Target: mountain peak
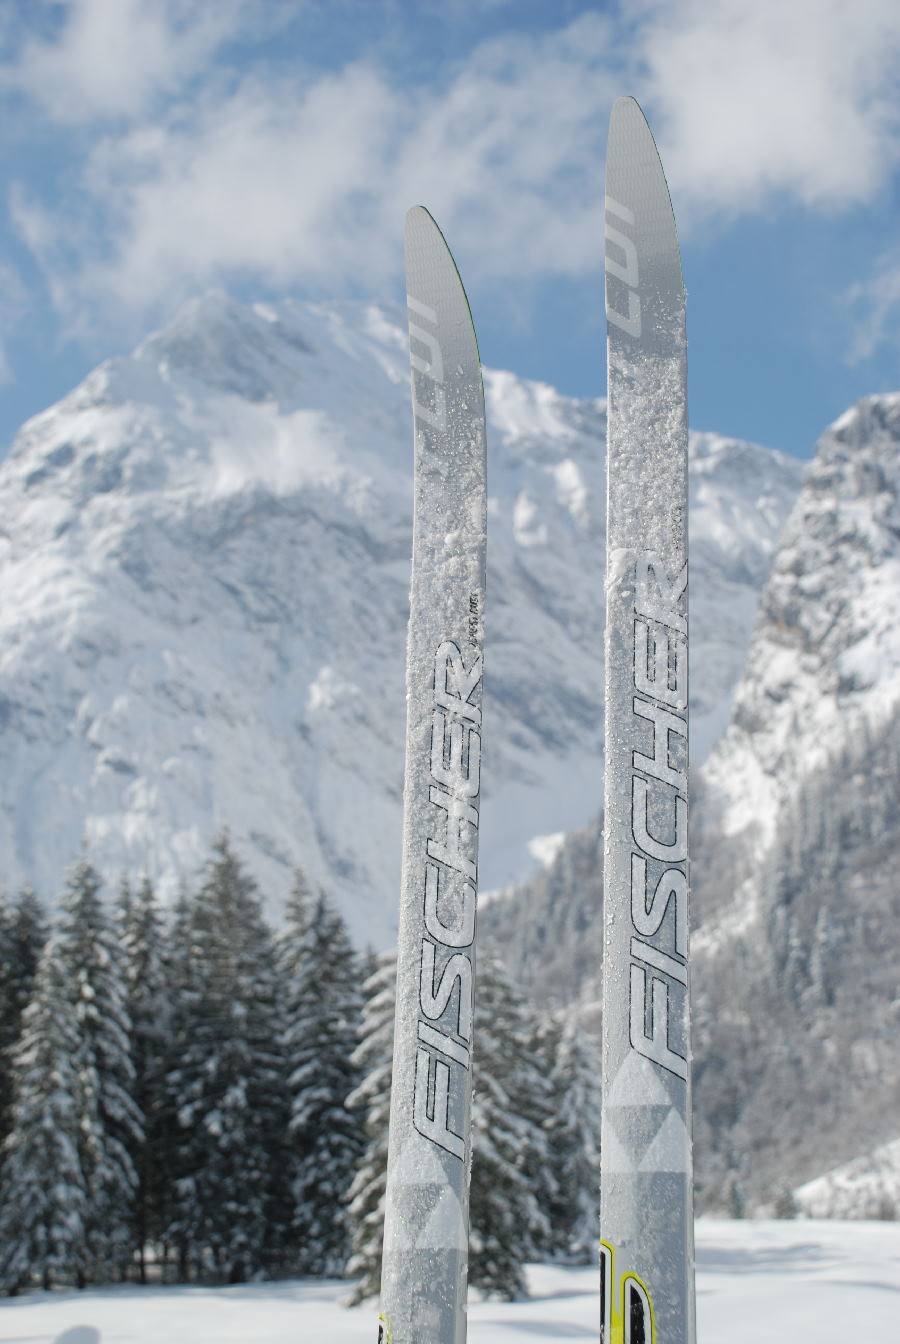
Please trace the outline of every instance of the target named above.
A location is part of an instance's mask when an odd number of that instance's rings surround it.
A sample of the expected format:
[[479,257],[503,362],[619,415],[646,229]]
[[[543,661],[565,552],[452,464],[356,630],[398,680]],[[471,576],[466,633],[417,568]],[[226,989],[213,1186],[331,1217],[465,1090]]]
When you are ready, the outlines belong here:
[[[0,474],[0,748],[0,835],[7,883],[30,880],[49,896],[83,842],[102,872],[147,871],[168,896],[193,879],[215,832],[226,823],[277,909],[297,862],[334,893],[360,940],[380,944],[395,916],[400,850],[405,645],[412,518],[412,454],[407,341],[402,313],[365,304],[240,304],[216,291],[193,302],[129,356],[105,362],[64,400],[25,426]],[[481,870],[485,887],[507,884],[531,867],[531,840],[585,823],[600,801],[605,404],[565,398],[548,386],[488,372],[490,543]],[[695,679],[696,745],[702,750],[718,732],[747,646],[760,579],[795,487],[795,465],[757,449],[752,470],[734,467],[744,448],[707,438],[693,448],[703,459],[694,636],[704,671]],[[713,520],[741,519],[739,564],[731,524]]]
[[142,343],[135,353],[135,359],[157,366],[165,379],[190,379],[212,392],[238,396],[250,402],[301,402],[308,361],[317,355],[309,336],[311,321],[287,320],[283,311],[266,305],[249,306],[238,303],[222,291],[214,290],[186,304],[168,326]]

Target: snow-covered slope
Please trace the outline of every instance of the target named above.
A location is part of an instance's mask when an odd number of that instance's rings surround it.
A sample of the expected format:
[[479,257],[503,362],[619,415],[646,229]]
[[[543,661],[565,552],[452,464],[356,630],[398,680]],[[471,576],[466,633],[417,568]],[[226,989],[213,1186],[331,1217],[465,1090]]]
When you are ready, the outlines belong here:
[[[404,697],[403,668],[411,519],[411,441],[403,315],[360,305],[240,305],[216,293],[195,302],[130,356],[105,363],[68,397],[24,426],[0,472],[0,877],[10,885],[29,878],[50,898],[81,844],[105,873],[146,868],[168,894],[195,873],[217,828],[227,824],[276,910],[298,861],[334,891],[360,939],[384,942],[394,918],[399,852]],[[604,404],[566,399],[548,387],[488,373],[490,522],[481,883],[498,887],[527,870],[533,837],[582,825],[600,802],[600,765]],[[695,746],[704,752],[721,728],[750,636],[754,606],[778,532],[800,482],[797,462],[705,434],[694,438],[694,647],[704,651],[695,673]]]
[[863,1219],[884,1219],[893,1221],[900,1217],[900,1138],[878,1148],[799,1187],[794,1193],[797,1204],[805,1215],[812,1218]]

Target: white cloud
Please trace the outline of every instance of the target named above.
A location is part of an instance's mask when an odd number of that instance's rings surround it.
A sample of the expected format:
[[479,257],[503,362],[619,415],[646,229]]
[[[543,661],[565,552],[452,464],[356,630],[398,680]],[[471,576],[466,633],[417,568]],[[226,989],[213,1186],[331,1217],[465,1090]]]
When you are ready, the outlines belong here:
[[0,83],[23,92],[55,120],[64,123],[85,122],[100,118],[129,118],[141,114],[157,97],[175,89],[206,63],[217,46],[238,26],[244,7],[236,0],[215,0],[215,4],[198,6],[182,0],[67,0],[59,28],[50,34],[25,38],[15,63],[0,70]]
[[611,24],[595,16],[586,16],[542,40],[505,38],[482,46],[439,99],[423,100],[396,161],[397,200],[429,204],[455,242],[472,253],[468,266],[502,278],[555,274],[577,275],[597,265],[602,227],[602,157],[606,131],[604,113],[619,90],[618,79],[610,68]]
[[228,98],[211,100],[198,111],[183,109],[165,126],[149,126],[101,144],[91,158],[86,179],[93,199],[105,201],[116,219],[108,254],[89,263],[84,278],[89,289],[103,289],[127,306],[143,306],[162,290],[201,286],[224,275],[256,274],[269,283],[283,285],[302,280],[336,283],[363,270],[367,235],[360,209],[379,189],[398,102],[388,86],[370,71],[354,67],[302,90],[250,81]]
[[846,294],[847,305],[853,314],[847,358],[849,364],[860,363],[872,357],[883,344],[900,345],[897,320],[900,309],[900,250],[880,257],[869,278],[852,286]]
[[900,100],[896,75],[900,56],[900,6],[893,0],[710,0],[670,0],[643,4],[635,32],[635,52],[643,61],[642,83],[660,132],[658,137],[675,197],[702,211],[755,211],[769,206],[777,193],[814,207],[835,208],[870,199],[884,184],[900,158]]
[[233,90],[216,85],[205,94],[169,104],[165,116],[109,131],[81,164],[78,188],[64,210],[51,213],[22,189],[13,194],[12,212],[20,234],[44,268],[55,303],[80,319],[91,306],[146,315],[212,283],[251,276],[271,286],[378,287],[397,278],[402,260],[402,218],[407,205],[421,201],[431,206],[471,271],[523,279],[550,272],[579,273],[596,261],[600,222],[604,126],[595,113],[614,93],[605,65],[608,25],[590,16],[555,34],[485,44],[441,91],[400,89],[373,68],[356,65],[309,83],[251,76]]
[[[186,0],[70,0],[65,22],[52,37],[30,38],[15,69],[1,76],[61,121],[100,123],[89,149],[75,149],[61,198],[33,185],[11,195],[11,218],[45,271],[52,300],[72,326],[117,314],[142,325],[206,285],[243,279],[273,288],[382,289],[400,278],[402,213],[414,201],[432,208],[469,278],[524,292],[535,279],[554,274],[599,276],[603,148],[608,108],[616,94],[630,89],[640,95],[655,125],[682,227],[695,215],[756,211],[785,198],[830,211],[874,197],[900,157],[900,96],[894,71],[900,51],[900,4],[889,0],[629,0],[619,21],[590,12],[555,31],[513,32],[474,48],[466,59],[420,87],[401,84],[375,63],[312,76],[267,65],[261,47],[244,51],[241,78],[224,64],[219,45],[259,8],[248,0],[221,0],[203,7]],[[271,0],[270,18],[285,11]]]

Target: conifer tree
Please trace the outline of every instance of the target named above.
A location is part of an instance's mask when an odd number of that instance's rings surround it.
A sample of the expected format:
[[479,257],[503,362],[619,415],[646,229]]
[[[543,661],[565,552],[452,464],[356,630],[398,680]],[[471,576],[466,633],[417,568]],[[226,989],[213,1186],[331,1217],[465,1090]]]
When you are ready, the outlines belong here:
[[493,956],[481,955],[478,963],[475,1038],[475,1093],[472,1116],[474,1144],[470,1201],[469,1281],[490,1294],[511,1300],[525,1293],[524,1263],[549,1236],[549,1223],[536,1198],[529,1175],[547,1155],[547,1137],[531,1117],[531,1097],[542,1092],[546,1084],[529,1046],[535,1027],[501,963]]
[[190,1180],[196,1156],[190,1130],[180,1125],[180,1071],[184,1042],[190,1031],[191,1017],[195,1007],[192,914],[192,900],[183,885],[174,905],[164,944],[164,974],[168,999],[168,1021],[162,1068],[162,1091],[156,1150],[154,1157],[162,1231],[160,1249],[163,1279],[169,1282],[171,1270],[176,1281],[185,1282],[191,1278],[192,1243],[189,1226],[180,1218],[186,1188],[182,1183]]
[[174,1112],[175,1170],[167,1235],[179,1245],[183,1271],[190,1267],[236,1283],[270,1269],[281,1253],[279,1231],[275,1225],[276,1191],[283,1174],[286,1097],[273,943],[256,890],[223,833],[214,844],[204,884],[185,912],[179,935],[180,985],[174,1005],[168,1093]]
[[80,1156],[88,1197],[85,1231],[91,1280],[101,1283],[126,1273],[135,1244],[134,1221],[137,1174],[130,1154],[143,1143],[143,1119],[133,1094],[135,1080],[122,960],[111,921],[100,899],[100,878],[88,862],[82,859],[73,866],[61,905],[56,946],[78,1025],[78,1102]]
[[546,1123],[554,1189],[547,1207],[551,1226],[550,1250],[553,1254],[572,1263],[589,1264],[595,1260],[599,1234],[599,1190],[600,1174],[599,1129],[600,1124],[599,1063],[597,1048],[580,1026],[574,1014],[570,1014],[555,1030],[556,1047],[550,1077],[554,1102],[552,1115]]
[[149,878],[144,876],[135,896],[126,879],[121,887],[119,910],[119,934],[126,989],[126,1005],[131,1026],[131,1047],[135,1070],[135,1097],[144,1119],[143,1143],[132,1143],[130,1151],[138,1176],[135,1211],[140,1282],[146,1282],[146,1251],[149,1242],[159,1240],[164,1229],[163,1180],[160,1164],[165,1148],[165,1068],[170,1009],[165,963],[165,944],[162,918]]
[[[128,1147],[141,1141],[141,1117],[131,1092],[134,1078],[123,979],[112,927],[99,898],[100,880],[88,862],[80,861],[70,873],[56,931],[39,963],[33,999],[24,1016],[22,1038],[13,1053],[13,1126],[5,1146],[0,1240],[3,1281],[12,1288],[37,1274],[46,1286],[61,1277],[84,1286],[89,1280],[102,1282],[125,1273],[133,1248],[133,1201],[136,1178]],[[31,897],[23,901],[24,923],[33,930],[40,926]]]
[[23,1014],[33,992],[38,962],[47,938],[47,927],[43,909],[32,889],[25,885],[14,903],[0,905],[0,1145],[10,1131],[12,1096],[11,1067],[12,1052],[21,1031]]
[[290,1102],[291,1184],[294,1204],[292,1226],[298,1250],[296,1264],[301,1273],[323,1276],[344,1274],[350,1249],[345,1203],[364,1142],[359,1114],[348,1108],[347,1099],[360,1079],[353,1058],[359,1025],[360,1005],[357,961],[343,921],[322,891],[314,892],[299,869],[287,907],[287,924],[279,943],[279,971],[286,1016],[284,1041]]
[[364,1003],[358,1044],[352,1060],[361,1073],[361,1081],[348,1098],[348,1105],[360,1111],[364,1124],[365,1147],[349,1192],[349,1211],[352,1234],[353,1253],[346,1272],[361,1279],[350,1301],[358,1302],[379,1292],[380,1288],[389,1119],[396,992],[396,956],[388,952],[373,959],[363,985]]
[[67,967],[60,954],[58,938],[53,938],[44,950],[37,971],[32,1001],[23,1014],[23,1031],[12,1053],[13,1101],[10,1132],[5,1140],[0,1178],[0,1286],[14,1293],[36,1278],[46,1290],[58,1282],[86,1283],[89,1270],[88,1235],[90,1194],[82,1159],[81,1122],[83,1111],[80,1032]]
[[558,1110],[559,1095],[554,1085],[554,1070],[556,1066],[562,1029],[548,1014],[539,1015],[517,995],[522,1015],[522,1036],[517,1042],[529,1081],[515,1090],[515,1107],[531,1128],[532,1138],[522,1155],[522,1171],[542,1215],[535,1227],[527,1254],[528,1259],[542,1259],[553,1253],[553,1238],[550,1213],[559,1194],[555,1163],[551,1151],[551,1136]]

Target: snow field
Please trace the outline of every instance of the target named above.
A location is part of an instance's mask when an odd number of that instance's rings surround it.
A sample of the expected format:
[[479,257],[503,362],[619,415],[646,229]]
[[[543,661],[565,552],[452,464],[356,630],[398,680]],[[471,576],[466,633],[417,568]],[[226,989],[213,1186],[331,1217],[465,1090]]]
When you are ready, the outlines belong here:
[[[843,1344],[860,1339],[897,1340],[900,1285],[900,1226],[891,1222],[758,1221],[735,1222],[700,1220],[697,1226],[698,1344],[757,1344],[770,1340],[791,1340],[801,1344]],[[33,1293],[0,1301],[0,1344],[240,1344],[373,1344],[377,1331],[374,1303],[347,1310],[341,1304],[350,1291],[346,1282],[294,1280],[288,1282],[221,1287],[111,1288],[83,1292]],[[530,1301],[511,1303],[478,1300],[470,1306],[469,1344],[525,1344],[529,1340],[598,1340],[598,1279],[595,1269],[536,1265],[529,1267]]]

